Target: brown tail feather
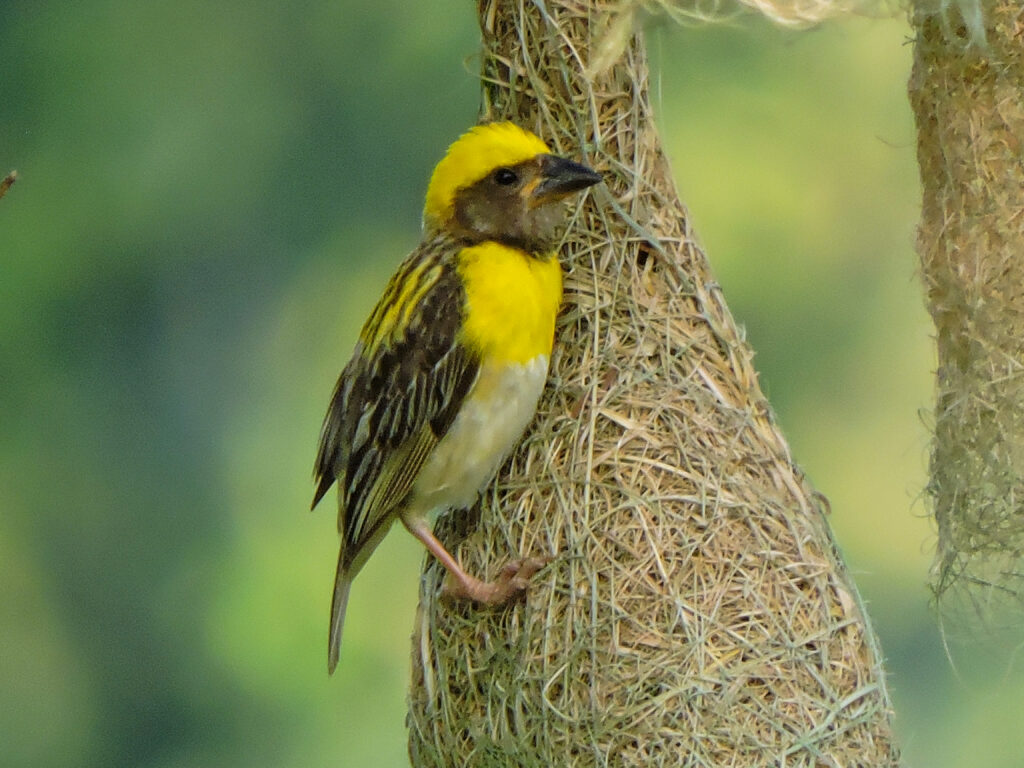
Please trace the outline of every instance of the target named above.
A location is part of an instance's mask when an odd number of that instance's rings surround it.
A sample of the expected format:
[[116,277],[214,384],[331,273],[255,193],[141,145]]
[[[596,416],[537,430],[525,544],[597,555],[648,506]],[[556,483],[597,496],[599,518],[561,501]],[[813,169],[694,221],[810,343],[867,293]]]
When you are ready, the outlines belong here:
[[329,674],[333,674],[338,662],[341,637],[343,629],[345,615],[351,583],[351,575],[343,567],[339,559],[332,602],[329,638],[329,645],[328,666]]

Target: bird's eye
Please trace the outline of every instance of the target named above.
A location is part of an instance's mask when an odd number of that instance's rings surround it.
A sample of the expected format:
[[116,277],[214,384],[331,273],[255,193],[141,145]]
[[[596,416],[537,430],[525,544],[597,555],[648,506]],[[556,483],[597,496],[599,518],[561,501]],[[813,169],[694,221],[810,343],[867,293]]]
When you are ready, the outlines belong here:
[[494,174],[494,180],[501,185],[510,185],[516,183],[518,180],[518,176],[513,170],[506,168],[499,168]]

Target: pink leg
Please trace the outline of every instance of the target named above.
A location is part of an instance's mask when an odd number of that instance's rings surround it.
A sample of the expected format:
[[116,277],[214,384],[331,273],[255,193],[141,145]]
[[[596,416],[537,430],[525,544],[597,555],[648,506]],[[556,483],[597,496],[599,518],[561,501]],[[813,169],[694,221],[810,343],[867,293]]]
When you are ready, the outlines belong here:
[[548,561],[540,558],[528,558],[507,563],[497,580],[493,582],[484,582],[466,573],[454,558],[434,535],[425,521],[403,521],[408,530],[425,545],[428,550],[438,559],[448,572],[450,577],[445,583],[443,594],[460,599],[467,599],[490,605],[497,605],[508,601],[524,592],[528,588],[530,578]]

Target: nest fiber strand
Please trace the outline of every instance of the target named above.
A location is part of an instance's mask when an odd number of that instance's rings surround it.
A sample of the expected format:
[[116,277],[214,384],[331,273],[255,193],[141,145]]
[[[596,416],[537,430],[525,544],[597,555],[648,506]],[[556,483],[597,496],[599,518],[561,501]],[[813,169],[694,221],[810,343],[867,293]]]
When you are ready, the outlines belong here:
[[488,609],[438,598],[444,570],[427,560],[414,645],[409,747],[413,766],[839,766],[898,766],[879,651],[823,516],[820,500],[796,466],[757,382],[751,358],[691,233],[656,134],[647,95],[647,67],[641,42],[632,38],[617,61],[590,80],[584,77],[593,40],[610,5],[569,0],[482,0],[484,119],[510,119],[534,129],[559,152],[584,159],[606,175],[573,220],[563,252],[567,290],[548,387],[527,437],[473,513],[442,519],[437,532],[469,570],[493,578],[511,556],[543,555],[554,558],[533,580],[525,601],[506,609]]
[[923,210],[918,242],[929,310],[935,324],[938,354],[937,393],[929,491],[939,534],[933,586],[940,599],[956,593],[999,623],[1024,620],[1024,322],[1024,20],[1018,0],[999,0],[985,6],[985,47],[969,44],[974,36],[968,19],[942,18],[919,10],[915,15],[918,38],[909,92],[919,128],[918,151],[923,190]]

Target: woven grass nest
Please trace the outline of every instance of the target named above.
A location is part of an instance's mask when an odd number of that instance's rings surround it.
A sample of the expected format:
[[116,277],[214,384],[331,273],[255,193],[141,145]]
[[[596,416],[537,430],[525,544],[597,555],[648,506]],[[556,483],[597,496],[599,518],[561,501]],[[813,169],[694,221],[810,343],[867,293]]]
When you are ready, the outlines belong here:
[[484,120],[510,119],[536,130],[556,151],[585,159],[606,176],[573,220],[562,252],[567,285],[548,387],[528,435],[474,511],[442,519],[437,532],[470,571],[492,578],[509,558],[522,554],[553,557],[520,604],[495,611],[439,598],[444,569],[427,560],[414,639],[409,753],[413,766],[898,766],[880,652],[823,516],[822,501],[793,462],[758,384],[751,357],[692,234],[660,148],[647,96],[647,69],[641,41],[631,38],[616,61],[594,77],[584,77],[592,45],[613,5],[566,0],[482,0]]
[[918,149],[924,200],[919,245],[929,310],[935,323],[938,355],[936,408],[929,491],[938,528],[938,546],[933,585],[949,612],[979,612],[986,621],[986,632],[1009,630],[1011,645],[1020,645],[1024,623],[1024,214],[1024,102],[1024,20],[1018,0],[998,0],[985,6],[985,17],[969,12],[941,18],[919,11],[915,18],[919,33],[909,92],[919,125]]

